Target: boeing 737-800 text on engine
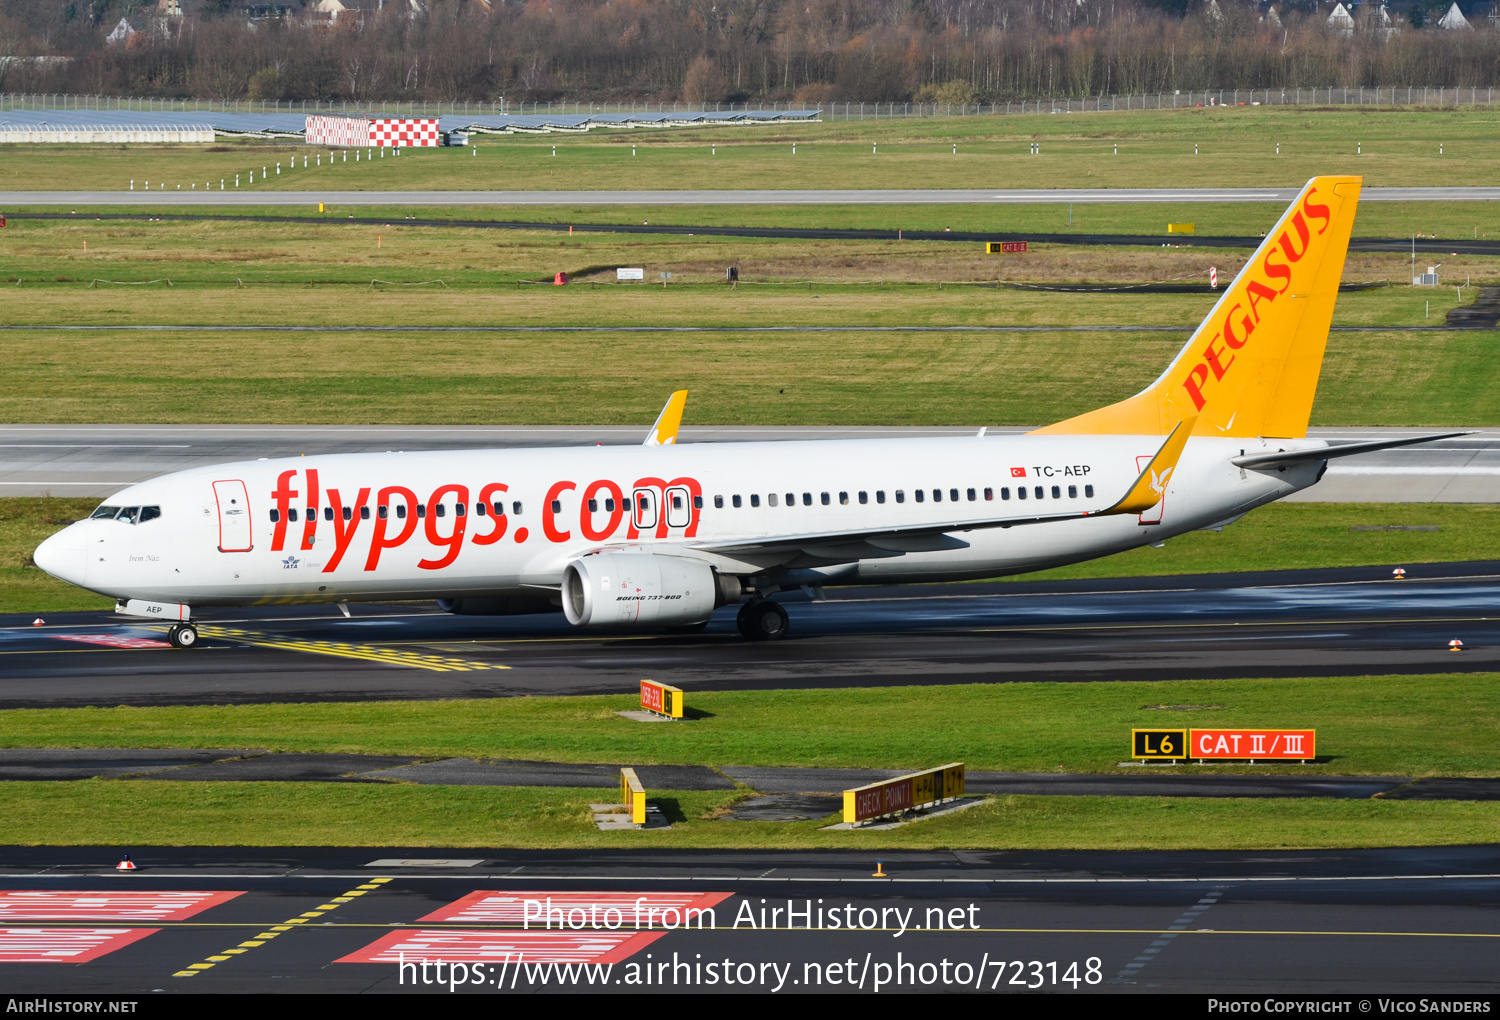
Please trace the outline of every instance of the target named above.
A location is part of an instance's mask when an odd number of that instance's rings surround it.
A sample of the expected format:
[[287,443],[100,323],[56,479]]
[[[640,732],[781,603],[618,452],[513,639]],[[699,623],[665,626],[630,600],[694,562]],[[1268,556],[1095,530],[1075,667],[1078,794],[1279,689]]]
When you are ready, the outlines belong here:
[[1018,573],[1101,556],[1224,522],[1318,481],[1329,458],[1434,438],[1328,446],[1305,435],[1361,186],[1360,177],[1319,177],[1309,182],[1162,376],[1135,397],[1022,436],[675,445],[685,392],[674,394],[643,446],[342,455],[235,463],[171,474],[132,486],[37,548],[35,563],[59,578],[115,598],[122,614],[173,621],[173,644],[194,644],[191,609],[207,606],[434,598],[450,613],[503,614],[557,610],[577,627],[701,628],[717,606],[744,601],[738,624],[746,638],[779,638],[788,624],[775,593],[826,584],[895,583],[979,578]]

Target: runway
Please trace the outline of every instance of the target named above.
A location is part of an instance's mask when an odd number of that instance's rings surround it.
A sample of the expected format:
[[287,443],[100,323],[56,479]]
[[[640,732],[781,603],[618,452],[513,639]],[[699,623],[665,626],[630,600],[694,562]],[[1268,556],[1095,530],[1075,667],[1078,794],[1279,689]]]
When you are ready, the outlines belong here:
[[[978,992],[1413,995],[1487,996],[1500,989],[1493,958],[1500,922],[1491,906],[1500,890],[1500,847],[1291,852],[1111,852],[882,851],[883,878],[874,878],[874,852],[603,850],[581,852],[411,848],[301,848],[0,847],[0,956],[9,993],[138,996],[190,993],[453,991],[510,994],[550,991],[790,993]],[[142,869],[122,876],[112,868],[125,848]],[[598,966],[550,967],[549,960]]]
[[[209,191],[0,191],[0,207],[20,208],[60,206],[266,207],[325,204],[336,206],[561,206],[818,205],[1039,204],[1161,204],[1266,202],[1286,205],[1300,193],[1300,186],[1285,188],[1061,189],[727,190],[388,191],[274,190]],[[1500,201],[1500,187],[1469,186],[1465,187],[1373,187],[1362,190],[1362,202]]]
[[[31,615],[0,617],[0,708],[106,705],[202,704],[492,697],[635,692],[644,676],[692,691],[862,687],[1044,680],[1070,682],[1500,671],[1500,563],[1407,565],[1407,580],[1391,581],[1389,567],[1049,583],[1001,583],[871,589],[832,589],[821,603],[797,592],[785,601],[792,625],[787,640],[747,643],[734,632],[733,607],[720,609],[704,632],[694,635],[576,632],[558,614],[520,617],[458,617],[425,605],[353,606],[347,621],[333,606],[203,610],[199,647],[187,652],[168,648],[162,632],[106,613],[48,614],[44,626],[33,626]],[[1448,651],[1452,638],[1463,640],[1464,652]]]
[[[72,496],[104,498],[131,484],[172,471],[232,461],[309,454],[580,445],[631,445],[641,442],[650,423],[637,426],[268,426],[0,425],[0,496]],[[1356,502],[1500,502],[1500,431],[1480,429],[1471,436],[1333,461],[1321,483],[1290,498],[1299,501]],[[974,435],[973,427],[683,427],[679,443]],[[1310,429],[1309,436],[1330,441],[1363,441],[1448,431],[1454,429],[1349,427]],[[1026,432],[1031,426],[989,426],[988,435]]]

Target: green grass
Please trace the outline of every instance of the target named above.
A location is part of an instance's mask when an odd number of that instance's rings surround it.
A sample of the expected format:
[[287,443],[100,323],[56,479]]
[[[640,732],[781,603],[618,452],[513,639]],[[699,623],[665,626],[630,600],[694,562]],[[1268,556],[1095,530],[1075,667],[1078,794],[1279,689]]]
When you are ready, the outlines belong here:
[[[254,422],[464,424],[649,424],[667,392],[690,389],[687,424],[813,425],[1046,424],[1128,396],[1153,380],[1182,344],[1182,334],[694,334],[666,336],[607,334],[332,334],[80,334],[4,334],[8,383],[0,397],[0,420],[19,422],[249,423]],[[1332,335],[1311,420],[1314,425],[1488,426],[1500,423],[1500,375],[1484,368],[1491,362],[1496,334],[1476,332],[1407,334],[1392,332]]]
[[1129,756],[1131,727],[1272,726],[1317,728],[1319,759],[1315,764],[1272,767],[1300,774],[1441,776],[1500,775],[1500,751],[1493,738],[1500,719],[1500,676],[1477,674],[1149,682],[1047,683],[688,693],[687,706],[701,717],[673,725],[642,725],[614,714],[639,703],[626,695],[437,701],[11,710],[0,712],[0,747],[198,747],[645,764],[667,764],[919,768],[960,760],[973,769],[1031,772],[1112,772]]
[[599,832],[590,822],[587,804],[609,799],[609,791],[298,783],[82,782],[0,783],[0,844],[451,846],[535,848],[647,848],[651,847],[939,849],[943,848],[1250,849],[1477,844],[1500,839],[1500,805],[1488,803],[1130,798],[1005,797],[957,814],[883,832],[819,832],[822,822],[784,823],[713,821],[703,816],[734,799],[735,794],[656,791],[651,795],[674,822],[671,830]]
[[[51,189],[144,188],[146,180],[185,191],[243,175],[240,190],[505,189],[509,190],[762,188],[848,188],[956,188],[1081,186],[1158,187],[1167,176],[1174,186],[1294,186],[1319,173],[1362,173],[1372,185],[1408,185],[1415,181],[1491,180],[1500,167],[1499,110],[1323,110],[1244,107],[1239,109],[895,120],[833,121],[813,125],[592,133],[585,136],[480,137],[478,157],[469,150],[410,150],[402,157],[342,162],[275,174],[275,164],[328,150],[299,144],[257,143],[204,146],[14,146],[0,173],[0,189]],[[1027,155],[1032,140],[1042,142],[1041,155]],[[270,178],[260,181],[261,167],[270,167]]]
[[[1500,558],[1500,508],[1487,504],[1334,504],[1276,503],[1256,510],[1221,533],[1194,532],[1172,539],[1161,549],[1145,547],[1086,562],[1015,578],[1019,580],[1135,576],[1347,566],[1387,565]],[[47,576],[29,562],[32,552],[43,539],[64,524],[87,515],[99,503],[95,499],[0,498],[0,612],[34,613],[111,608],[110,601]],[[1438,527],[1436,532],[1352,530],[1390,524]]]

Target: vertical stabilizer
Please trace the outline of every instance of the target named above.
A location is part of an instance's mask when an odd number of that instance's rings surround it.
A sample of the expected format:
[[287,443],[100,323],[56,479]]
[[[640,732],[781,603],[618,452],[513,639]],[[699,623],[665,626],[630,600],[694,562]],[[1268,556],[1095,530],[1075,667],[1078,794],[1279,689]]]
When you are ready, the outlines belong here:
[[1184,419],[1197,417],[1196,435],[1211,436],[1299,438],[1305,436],[1362,184],[1360,177],[1317,177],[1310,180],[1163,374],[1146,389],[1131,398],[1038,430],[1035,434],[1110,434],[1167,435]]

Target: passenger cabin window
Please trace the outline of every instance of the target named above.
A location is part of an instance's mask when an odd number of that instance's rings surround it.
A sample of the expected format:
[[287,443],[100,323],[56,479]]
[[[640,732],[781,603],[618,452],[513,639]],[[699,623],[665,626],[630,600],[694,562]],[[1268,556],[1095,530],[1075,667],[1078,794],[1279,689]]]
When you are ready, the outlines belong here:
[[562,505],[560,500],[555,499],[551,501],[551,509],[553,514],[559,514],[562,510]]
[[742,497],[738,494],[732,495],[732,506],[739,509],[742,505]]
[[1077,498],[1077,485],[1069,485],[1068,488],[1068,494],[1069,498]]
[[[950,500],[955,502],[959,500],[959,489],[949,489],[949,496]],[[973,500],[973,490],[970,489],[969,498]]]
[[271,508],[269,512],[269,518],[272,523],[278,522],[280,518],[279,510],[275,508]]
[[[330,521],[334,520],[334,510],[332,506],[324,508],[324,519]],[[419,517],[420,515],[420,506],[419,508]]]
[[[812,494],[808,492],[804,492],[802,498],[803,505],[808,506],[812,505]],[[791,502],[789,493],[789,503]]]
[[405,519],[407,516],[407,508],[406,504],[396,504],[396,517],[399,519]]
[[886,498],[884,490],[876,490],[876,500],[877,504],[885,504]]
[[475,504],[475,514],[482,517],[487,515],[487,506],[483,502]]
[[714,505],[716,509],[723,508],[724,504],[724,500],[722,495],[715,495],[714,500]]
[[[703,497],[699,495],[693,497],[693,505],[695,509],[703,509]],[[716,497],[716,507],[722,507],[722,497]]]
[[1017,495],[1018,499],[1025,500],[1028,495],[1027,489],[1023,486],[1019,486],[1017,489]]
[[984,499],[987,501],[992,501],[994,497],[994,493],[993,488],[987,486],[984,490]]
[[[497,517],[501,517],[505,515],[504,503],[497,501],[492,504],[493,515]],[[609,509],[613,509],[612,500],[607,503],[609,503]]]
[[464,517],[466,514],[467,504],[463,503],[456,503],[454,509],[456,517]]
[[[288,513],[288,518],[290,522],[298,522],[298,510],[295,508],[289,508]],[[153,508],[143,508],[143,513],[142,520],[150,519],[145,516],[145,510]]]
[[868,492],[862,489],[858,494],[858,502],[863,505],[868,503]]
[[389,509],[387,505],[380,505],[377,512],[380,519],[387,519],[389,514]]
[[943,498],[942,490],[938,489],[934,489],[932,493],[934,502],[941,502]]
[[[831,504],[830,495],[827,491],[820,494],[820,504],[826,506]],[[803,501],[807,502],[806,495]]]
[[446,505],[439,503],[434,506],[434,513],[436,517],[441,518],[446,517]]
[[904,490],[895,490],[895,502],[900,504],[905,502],[905,495]]
[[416,508],[417,516],[420,519],[425,519],[426,515],[426,505],[419,503]]
[[103,505],[96,509],[91,516],[91,519],[112,519],[116,517],[121,509],[117,506],[111,506]]
[[615,502],[613,498],[606,498],[605,503],[605,511],[613,513],[615,509]]
[[917,489],[914,494],[916,502],[920,503],[925,500],[925,490]]
[[360,513],[361,520],[366,520],[370,519],[370,509],[368,505],[363,505],[359,507]]
[[1001,499],[1007,502],[1011,497],[1011,493],[1009,487],[1003,487],[1000,489]]
[[512,506],[512,513],[517,516],[521,515],[523,510],[523,505],[521,501],[513,501]]
[[[159,506],[146,506],[142,508],[140,519],[141,523],[161,517],[161,511]],[[292,520],[296,520],[295,516],[293,516]],[[295,515],[295,510],[291,512]]]
[[1084,490],[1086,498],[1093,498],[1094,494],[1094,487],[1091,485],[1086,485]]
[[591,514],[598,511],[598,499],[588,499],[588,509]]
[[1051,496],[1055,499],[1061,498],[1061,487],[1055,485],[1051,487]]
[[[674,494],[672,497],[672,508],[677,509],[683,509],[683,501],[681,495]],[[560,503],[558,503],[553,512],[557,512],[560,508]]]
[[1036,486],[1034,492],[1035,498],[1040,499],[1044,498],[1045,494],[1045,489],[1041,486]]

